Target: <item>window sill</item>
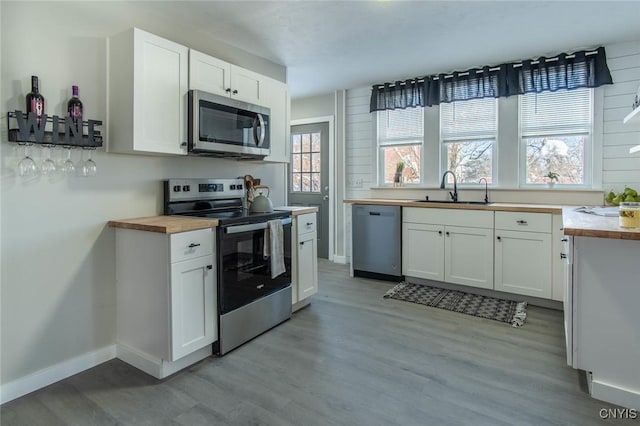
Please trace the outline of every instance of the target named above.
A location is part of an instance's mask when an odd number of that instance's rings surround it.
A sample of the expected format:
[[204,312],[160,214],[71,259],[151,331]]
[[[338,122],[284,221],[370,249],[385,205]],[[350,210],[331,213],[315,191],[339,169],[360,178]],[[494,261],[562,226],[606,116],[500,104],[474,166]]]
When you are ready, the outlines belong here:
[[[604,189],[591,188],[571,187],[556,186],[552,188],[543,185],[539,186],[513,187],[488,186],[488,191],[539,191],[560,192],[564,191],[569,192],[602,193]],[[369,190],[398,190],[402,191],[411,190],[445,190],[440,188],[439,186],[417,185],[412,185],[406,184],[402,187],[384,186],[371,186]],[[470,186],[464,185],[458,185],[458,190],[468,191],[469,190],[485,190],[484,185],[474,185]],[[452,189],[452,184],[448,184],[446,190],[453,190]]]

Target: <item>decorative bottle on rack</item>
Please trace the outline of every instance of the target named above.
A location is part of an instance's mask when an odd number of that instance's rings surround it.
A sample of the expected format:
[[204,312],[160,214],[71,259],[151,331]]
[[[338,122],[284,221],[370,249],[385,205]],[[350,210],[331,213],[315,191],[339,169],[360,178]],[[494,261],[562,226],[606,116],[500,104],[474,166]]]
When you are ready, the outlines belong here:
[[38,76],[31,76],[31,83],[32,87],[30,92],[26,95],[26,107],[27,113],[31,113],[35,115],[38,125],[44,115],[45,107],[45,99],[39,92]]
[[72,87],[72,98],[68,101],[67,108],[68,114],[71,118],[73,123],[77,129],[82,129],[83,111],[83,107],[82,103],[79,98],[79,91],[78,86],[74,85]]

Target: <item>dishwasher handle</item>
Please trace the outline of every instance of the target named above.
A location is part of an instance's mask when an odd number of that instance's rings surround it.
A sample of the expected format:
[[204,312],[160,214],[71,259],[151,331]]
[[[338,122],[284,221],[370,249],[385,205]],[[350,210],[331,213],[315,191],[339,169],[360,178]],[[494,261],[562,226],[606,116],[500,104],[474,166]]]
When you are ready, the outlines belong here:
[[369,215],[374,216],[379,216],[382,214],[379,212],[369,212]]

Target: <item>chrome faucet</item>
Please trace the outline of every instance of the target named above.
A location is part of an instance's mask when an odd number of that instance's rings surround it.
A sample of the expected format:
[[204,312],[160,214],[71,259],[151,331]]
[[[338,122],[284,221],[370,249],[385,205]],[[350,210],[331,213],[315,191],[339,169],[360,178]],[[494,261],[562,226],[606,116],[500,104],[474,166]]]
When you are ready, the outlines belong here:
[[479,183],[482,183],[483,179],[485,183],[485,196],[484,201],[485,203],[489,203],[488,194],[488,183],[486,178],[481,178],[479,181]]
[[440,188],[441,189],[445,189],[445,179],[447,174],[451,174],[453,176],[454,184],[453,192],[449,192],[450,197],[451,196],[452,200],[454,203],[458,202],[457,184],[457,180],[455,175],[453,171],[449,170],[443,174],[441,183]]

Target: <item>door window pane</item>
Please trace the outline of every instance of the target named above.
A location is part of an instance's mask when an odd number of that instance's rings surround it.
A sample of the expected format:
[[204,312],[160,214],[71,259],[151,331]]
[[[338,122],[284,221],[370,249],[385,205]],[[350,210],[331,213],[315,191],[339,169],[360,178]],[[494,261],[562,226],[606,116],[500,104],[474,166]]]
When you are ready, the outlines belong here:
[[319,132],[292,134],[292,159],[291,166],[292,192],[321,192],[321,133]]

